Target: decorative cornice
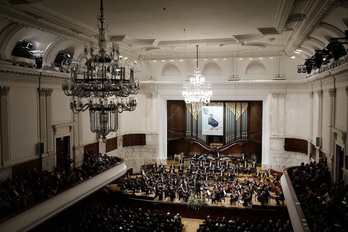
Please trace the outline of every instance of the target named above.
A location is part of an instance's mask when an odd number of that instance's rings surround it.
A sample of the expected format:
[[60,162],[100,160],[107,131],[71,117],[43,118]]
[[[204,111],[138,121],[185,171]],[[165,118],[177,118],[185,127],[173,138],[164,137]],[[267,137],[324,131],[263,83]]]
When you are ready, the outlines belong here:
[[318,28],[319,25],[321,21],[333,7],[337,4],[337,0],[328,0],[324,1],[308,1],[309,3],[314,5],[309,8],[313,10],[307,14],[307,19],[303,22],[308,22],[307,24],[303,23],[301,24],[301,28],[296,30],[296,32],[292,34],[292,38],[295,39],[287,46],[286,51],[287,54],[291,54],[296,48],[300,47],[303,42],[307,39],[308,35],[312,33],[314,29]]
[[53,91],[53,89],[51,88],[38,88],[38,92],[40,97],[46,97],[51,96],[51,95]]
[[323,95],[323,90],[317,90],[317,93],[319,97],[322,97]]
[[[0,3],[0,15],[4,18],[6,18],[13,22],[15,22],[26,27],[30,27],[35,28],[39,30],[45,31],[49,33],[61,36],[64,36],[71,39],[83,42],[88,43],[95,41],[92,34],[83,33],[79,31],[78,33],[68,27],[61,26],[58,22],[58,18],[54,18],[54,20],[52,20],[47,16],[44,17],[40,15],[32,13],[28,11],[21,11],[11,6],[4,3]],[[45,14],[42,11],[41,14]]]
[[286,93],[285,91],[275,91],[277,92],[272,92],[272,96],[275,97],[279,97],[277,96],[283,97],[287,94]]
[[312,37],[308,37],[307,40],[308,41],[310,41],[317,44],[318,46],[323,48],[327,45],[325,43],[316,38]]
[[51,88],[46,88],[46,96],[49,97],[52,95],[53,89]]
[[336,88],[331,88],[330,87],[329,92],[330,97],[335,97],[336,95]]
[[327,22],[320,22],[319,25],[319,27],[327,30],[333,33],[338,37],[344,37],[345,35],[345,33],[341,30],[335,26],[331,24],[325,23]]

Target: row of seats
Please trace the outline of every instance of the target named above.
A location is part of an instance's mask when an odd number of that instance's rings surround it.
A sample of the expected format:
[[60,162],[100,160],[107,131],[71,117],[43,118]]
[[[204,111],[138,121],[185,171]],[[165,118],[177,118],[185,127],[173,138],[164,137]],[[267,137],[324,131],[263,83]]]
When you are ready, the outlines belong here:
[[71,168],[71,162],[67,160],[65,168],[60,169],[56,168],[53,172],[44,171],[40,172],[35,169],[29,171],[12,177],[0,183],[0,220],[4,220],[11,216],[23,211],[29,207],[39,203],[49,198],[54,196],[67,189],[121,162],[121,158],[113,157],[92,152],[85,152],[83,164],[81,168]]
[[288,172],[294,188],[311,231],[324,232],[333,231],[338,232],[343,231],[347,231],[348,225],[348,185],[345,185],[342,181],[338,183],[331,183],[331,177],[326,160],[321,159],[318,163],[314,162],[311,162],[307,164],[301,163],[301,165]]

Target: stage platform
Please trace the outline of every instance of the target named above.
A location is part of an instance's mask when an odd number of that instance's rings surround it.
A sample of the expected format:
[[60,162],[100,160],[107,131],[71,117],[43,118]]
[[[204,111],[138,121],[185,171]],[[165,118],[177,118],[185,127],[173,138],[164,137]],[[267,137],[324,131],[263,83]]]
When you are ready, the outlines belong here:
[[[247,206],[243,206],[243,202],[240,200],[235,204],[231,205],[229,199],[231,198],[227,197],[226,198],[226,199],[213,204],[210,199],[205,199],[204,201],[208,206],[213,207],[220,207],[241,208],[270,208],[270,209],[274,207],[278,208],[285,207],[286,209],[286,203],[284,200],[284,204],[278,205],[276,203],[275,199],[271,198],[270,199],[268,204],[262,205],[261,204],[255,197],[252,198],[252,202]],[[131,198],[141,199],[164,203],[179,203],[188,204],[182,200],[175,199],[173,202],[171,202],[169,197],[165,199],[161,200],[155,199],[155,195],[153,194],[146,195],[137,191],[134,195],[130,190],[122,192],[116,184],[111,184],[107,187],[114,192],[120,194],[127,195]]]
[[230,206],[227,202],[228,201],[215,204],[209,204],[208,205],[196,210],[188,206],[186,202],[173,201],[167,200],[154,200],[154,198],[150,196],[144,196],[140,194],[132,194],[115,191],[115,186],[109,185],[109,190],[113,200],[118,204],[133,207],[144,208],[152,210],[160,210],[174,214],[179,213],[183,217],[187,218],[204,219],[209,215],[214,215],[214,217],[234,217],[247,218],[251,220],[256,219],[267,219],[271,220],[277,219],[288,220],[289,217],[287,209],[285,205],[278,206],[274,203],[262,206],[262,204],[254,203],[245,208],[242,204]]

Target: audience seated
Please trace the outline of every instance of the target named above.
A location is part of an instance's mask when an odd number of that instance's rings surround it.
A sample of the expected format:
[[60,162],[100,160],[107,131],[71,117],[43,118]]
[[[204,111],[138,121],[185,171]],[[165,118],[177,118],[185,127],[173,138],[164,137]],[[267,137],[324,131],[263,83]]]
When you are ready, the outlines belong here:
[[280,220],[250,220],[252,221],[246,220],[242,220],[239,218],[232,218],[228,219],[224,217],[220,219],[220,218],[213,219],[208,215],[207,217],[197,230],[197,232],[206,232],[210,231],[210,232],[214,231],[221,232],[242,232],[246,231],[255,232],[263,231],[276,232],[292,232],[292,227],[290,221],[284,222]]
[[327,164],[325,160],[320,160],[318,163],[314,162],[307,164],[302,163],[291,172],[289,172],[292,183],[295,190],[305,216],[310,227],[311,231],[347,231],[348,225],[348,207],[347,202],[348,190],[347,186],[342,183],[331,184],[331,176]]
[[18,175],[8,179],[2,183],[0,183],[0,220],[36,204],[61,192],[68,188],[105,170],[121,162],[121,159],[118,158],[91,152],[85,152],[83,164],[81,168],[70,169],[71,162],[67,161],[64,169],[56,169],[52,172],[43,171],[39,172],[35,169],[23,174]]
[[87,212],[83,212],[73,223],[66,225],[61,228],[61,231],[69,232],[82,231],[88,232],[101,231],[112,231],[145,232],[178,232],[182,231],[183,225],[182,227],[181,217],[179,214],[173,215],[156,210],[152,211],[139,208],[138,209],[120,206],[118,205],[108,205],[100,204],[96,207],[91,209]]

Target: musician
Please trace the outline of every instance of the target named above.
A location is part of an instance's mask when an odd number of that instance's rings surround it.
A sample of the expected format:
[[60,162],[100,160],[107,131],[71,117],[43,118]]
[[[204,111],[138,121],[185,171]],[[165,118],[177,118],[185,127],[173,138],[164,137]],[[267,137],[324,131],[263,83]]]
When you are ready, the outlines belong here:
[[248,167],[248,163],[245,159],[243,166],[243,171],[244,173],[248,173],[249,172]]
[[157,171],[158,166],[157,168],[157,163],[154,163],[152,166],[152,171],[153,173],[157,173],[158,169]]
[[237,173],[238,175],[240,171],[240,166],[239,162],[236,162],[235,166],[235,170]]
[[250,169],[250,173],[253,173],[253,175],[256,171],[257,167],[256,166],[256,162],[254,161],[253,160],[252,165]]
[[275,198],[277,206],[278,205],[280,205],[280,200],[282,203],[283,206],[284,204],[284,199],[285,201],[284,195],[282,190],[280,189],[277,197]]
[[201,188],[202,184],[198,181],[196,181],[195,184],[195,193],[199,199],[201,196],[201,191],[202,189]]
[[175,173],[175,167],[172,163],[170,166],[170,173],[173,174]]
[[163,164],[161,162],[159,169],[161,173],[165,173],[166,171],[166,170]]
[[248,188],[244,188],[242,192],[242,196],[243,204],[244,207],[247,207],[249,202],[251,202],[252,198],[252,194]]
[[235,190],[237,189],[233,189],[231,194],[230,197],[230,205],[235,205],[238,200],[239,196],[237,191]]

